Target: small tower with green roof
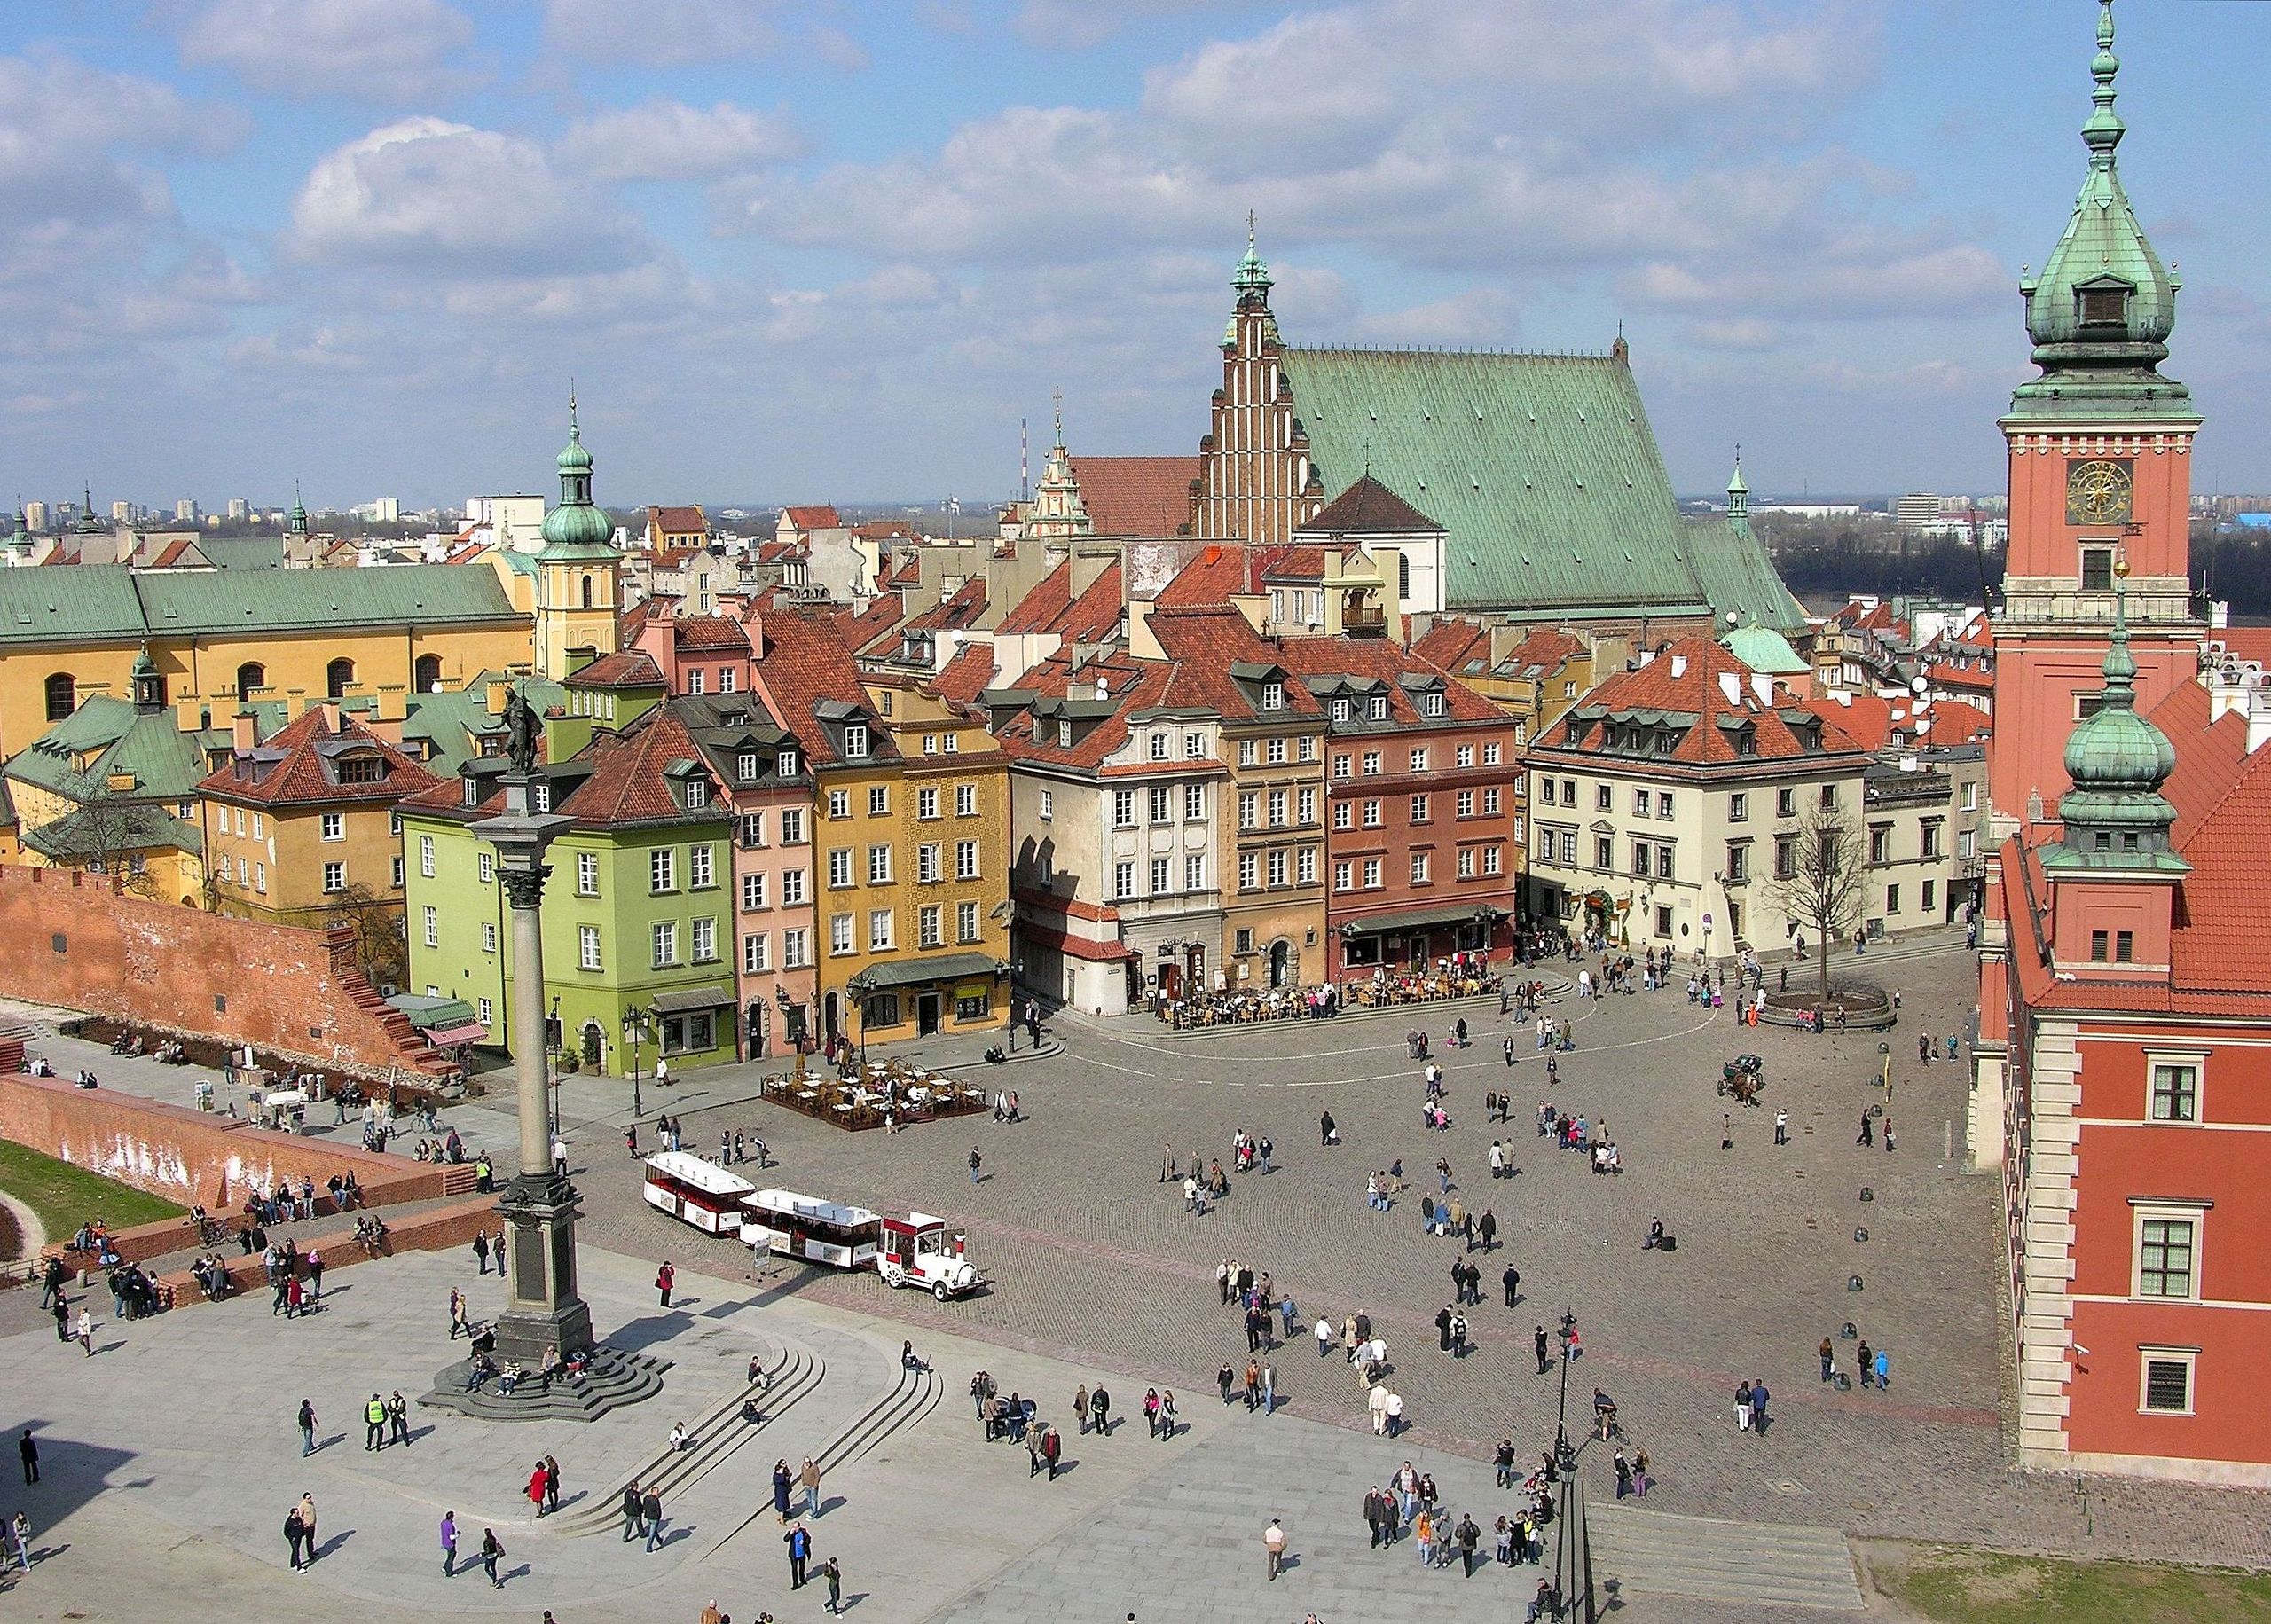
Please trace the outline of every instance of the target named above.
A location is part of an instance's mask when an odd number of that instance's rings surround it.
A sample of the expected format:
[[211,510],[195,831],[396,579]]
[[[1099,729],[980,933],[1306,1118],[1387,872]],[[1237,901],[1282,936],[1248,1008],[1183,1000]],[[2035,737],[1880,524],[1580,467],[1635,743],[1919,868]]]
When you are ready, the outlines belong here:
[[535,663],[539,675],[558,682],[596,656],[615,652],[618,645],[621,555],[614,545],[615,521],[593,500],[593,459],[581,442],[576,399],[570,392],[569,441],[556,459],[562,498],[543,521],[541,546],[535,554]]
[[2057,804],[2063,835],[2041,850],[2041,867],[2053,889],[2054,956],[2062,970],[2127,977],[2167,971],[2175,884],[2190,868],[2170,841],[2176,812],[2161,790],[2175,765],[2175,751],[2165,734],[2136,710],[2136,677],[2122,575],[2117,571],[2112,634],[2102,663],[2102,688],[2088,714],[2072,727],[2063,756],[2071,787]]

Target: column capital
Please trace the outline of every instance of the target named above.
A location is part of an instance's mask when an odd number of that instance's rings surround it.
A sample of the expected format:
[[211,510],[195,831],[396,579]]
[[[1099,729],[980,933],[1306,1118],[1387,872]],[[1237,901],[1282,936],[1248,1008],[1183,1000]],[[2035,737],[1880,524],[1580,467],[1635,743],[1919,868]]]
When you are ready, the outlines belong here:
[[549,864],[537,864],[526,868],[499,864],[498,872],[510,906],[515,909],[534,910],[539,906],[545,883],[553,871]]

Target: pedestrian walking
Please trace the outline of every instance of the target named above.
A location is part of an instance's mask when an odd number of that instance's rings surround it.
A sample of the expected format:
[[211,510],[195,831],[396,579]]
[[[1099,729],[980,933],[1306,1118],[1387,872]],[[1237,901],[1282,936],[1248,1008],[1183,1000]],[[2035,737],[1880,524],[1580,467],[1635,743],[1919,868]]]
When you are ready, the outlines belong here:
[[[303,1397],[297,1413],[297,1424],[303,1436],[303,1455],[304,1458],[313,1454],[317,1416],[310,1399]],[[27,1482],[35,1481],[35,1478],[30,1475],[28,1464]]]
[[1774,1122],[1774,1143],[1778,1146],[1787,1146],[1788,1142],[1788,1119],[1787,1110],[1778,1109]]
[[19,1448],[24,1482],[27,1486],[36,1485],[41,1479],[39,1463],[39,1450],[31,1428],[26,1427],[20,1435]]
[[1874,1354],[1874,1381],[1878,1391],[1889,1390],[1889,1369],[1890,1363],[1888,1352],[1880,1347]]
[[1076,1388],[1073,1402],[1073,1411],[1079,1433],[1085,1436],[1089,1429],[1089,1409],[1090,1399],[1087,1385],[1083,1383]]
[[32,1528],[27,1514],[20,1510],[8,1526],[8,1534],[13,1544],[20,1565],[28,1574],[33,1562],[29,1542],[32,1535]]
[[444,1577],[453,1577],[457,1555],[458,1534],[453,1510],[445,1510],[439,1526],[439,1542],[444,1558]]
[[505,1554],[505,1549],[492,1528],[484,1528],[481,1554],[483,1569],[493,1589],[502,1589],[504,1581],[498,1570],[498,1565]]
[[1820,1368],[1820,1378],[1823,1384],[1829,1384],[1835,1376],[1833,1340],[1826,1335],[1821,1340],[1818,1350]]
[[545,1505],[547,1474],[544,1459],[540,1457],[533,1466],[524,1491],[539,1519],[545,1515]]
[[1099,1436],[1108,1436],[1110,1395],[1104,1385],[1100,1382],[1091,1395],[1090,1407],[1095,1432]]
[[1263,1535],[1266,1561],[1266,1573],[1268,1580],[1273,1581],[1279,1576],[1286,1545],[1286,1537],[1279,1519],[1273,1518]]
[[651,1483],[642,1489],[640,1496],[640,1515],[645,1532],[645,1549],[648,1553],[659,1549],[662,1543],[662,1530],[664,1523],[664,1506],[658,1491]]
[[806,1565],[809,1558],[811,1545],[810,1534],[801,1522],[791,1527],[783,1539],[788,1550],[792,1589],[801,1589],[806,1581]]
[[838,1559],[831,1556],[823,1565],[822,1573],[828,1587],[827,1606],[830,1615],[841,1615],[841,1572]]
[[317,1302],[320,1303],[322,1277],[326,1267],[318,1250],[311,1248],[305,1258],[310,1297]]
[[624,1529],[619,1542],[629,1542],[640,1536],[643,1522],[642,1502],[640,1488],[635,1479],[626,1484],[622,1493],[619,1507],[620,1513],[624,1519]]
[[1513,1308],[1518,1305],[1521,1275],[1518,1267],[1511,1264],[1502,1273],[1505,1307]]
[[305,1534],[298,1506],[295,1502],[287,1511],[283,1531],[287,1542],[290,1568],[296,1573],[304,1573],[303,1548]]
[[660,1306],[667,1309],[671,1305],[671,1296],[674,1285],[675,1271],[671,1262],[665,1259],[659,1267],[655,1284],[658,1291]]
[[1536,1327],[1534,1335],[1534,1346],[1537,1373],[1544,1375],[1550,1369],[1547,1333],[1542,1324]]
[[806,1515],[816,1518],[821,1512],[821,1469],[813,1458],[805,1457],[798,1473],[798,1481],[805,1495]]
[[75,1335],[81,1346],[85,1356],[91,1357],[93,1351],[91,1345],[93,1325],[90,1311],[83,1306],[76,1317],[74,1327]]
[[980,1182],[980,1171],[982,1161],[980,1151],[977,1146],[973,1146],[968,1158],[968,1166],[971,1182],[975,1185]]
[[412,1440],[408,1426],[408,1401],[400,1390],[394,1390],[388,1400],[390,1441],[408,1447]]

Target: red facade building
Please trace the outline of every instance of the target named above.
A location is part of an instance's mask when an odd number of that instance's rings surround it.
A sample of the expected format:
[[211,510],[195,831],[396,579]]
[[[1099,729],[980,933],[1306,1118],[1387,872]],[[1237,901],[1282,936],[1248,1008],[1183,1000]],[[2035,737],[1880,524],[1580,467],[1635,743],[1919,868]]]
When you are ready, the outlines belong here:
[[1977,1164],[2003,1173],[2023,1463],[2258,1485],[2271,1483],[2271,1419],[2258,1397],[2271,1353],[2271,962],[2261,947],[2271,885],[2262,846],[2271,819],[2271,752],[2246,753],[2244,727],[2211,722],[2187,580],[2186,518],[2194,415],[2183,386],[2160,375],[2177,286],[2145,239],[2115,174],[2114,59],[2110,4],[2100,20],[2088,175],[2072,219],[2041,277],[2023,285],[2041,378],[2022,387],[2003,425],[2012,445],[2010,585],[1997,624],[1991,783],[1999,828],[2011,832],[1988,868],[1971,1139]]

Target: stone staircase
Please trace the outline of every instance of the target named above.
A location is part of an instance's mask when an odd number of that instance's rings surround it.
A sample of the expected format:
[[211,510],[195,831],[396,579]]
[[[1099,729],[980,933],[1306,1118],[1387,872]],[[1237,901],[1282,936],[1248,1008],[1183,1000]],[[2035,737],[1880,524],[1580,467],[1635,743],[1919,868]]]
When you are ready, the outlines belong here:
[[501,1393],[493,1378],[475,1393],[464,1390],[471,1361],[458,1361],[438,1374],[435,1387],[418,1400],[421,1407],[450,1409],[477,1418],[494,1421],[590,1420],[622,1406],[640,1402],[658,1393],[672,1361],[602,1347],[596,1349],[587,1372],[580,1377],[559,1377],[547,1385],[530,1376],[509,1395]]
[[[774,1362],[764,1368],[763,1391],[755,1384],[735,1393],[694,1422],[688,1430],[692,1440],[687,1448],[660,1453],[641,1464],[627,1479],[655,1489],[667,1509],[686,1490],[775,1423],[788,1411],[819,1387],[827,1376],[826,1361],[813,1350],[794,1345],[784,1348]],[[569,1534],[593,1534],[617,1528],[620,1520],[621,1484],[609,1493],[557,1519],[553,1526]],[[754,1424],[743,1421],[740,1412],[745,1400],[758,1398],[761,1418]]]
[[1658,1513],[1626,1503],[1588,1506],[1594,1572],[1604,1581],[1615,1581],[1623,1589],[1711,1601],[1859,1612],[1866,1605],[1845,1537],[1835,1529],[1794,1525],[1755,1524]]
[[[825,1475],[866,1455],[895,1434],[920,1422],[937,1408],[944,1395],[944,1384],[932,1369],[912,1370],[902,1366],[893,1389],[846,1425],[813,1458]],[[705,1554],[714,1556],[719,1549],[771,1510],[769,1500],[720,1537]]]

